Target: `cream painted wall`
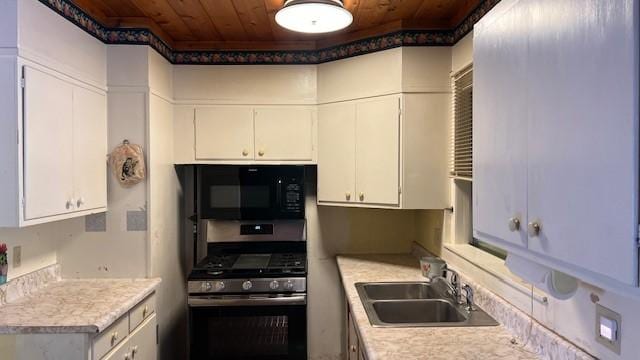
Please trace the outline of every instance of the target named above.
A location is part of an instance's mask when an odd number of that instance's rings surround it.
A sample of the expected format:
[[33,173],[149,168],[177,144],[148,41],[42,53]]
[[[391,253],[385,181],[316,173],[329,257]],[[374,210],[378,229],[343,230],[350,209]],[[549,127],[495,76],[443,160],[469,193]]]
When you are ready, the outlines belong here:
[[449,73],[451,66],[451,47],[406,47],[397,48],[322,64],[318,65],[318,100],[319,104],[406,92],[439,93],[451,93]]
[[[640,329],[640,318],[638,314],[640,299],[626,295],[606,291],[582,282],[575,296],[568,300],[562,301],[549,297],[548,305],[538,301],[533,301],[533,312],[532,314],[530,296],[521,290],[516,289],[508,280],[501,280],[492,274],[446,249],[442,244],[460,242],[459,236],[454,235],[457,230],[451,215],[426,211],[420,211],[417,217],[419,243],[432,252],[440,254],[455,268],[459,269],[475,281],[491,290],[523,311],[530,314],[539,322],[598,358],[616,360],[620,359],[637,360],[640,353],[640,344],[637,340]],[[622,353],[618,356],[595,341],[595,302],[622,314]],[[452,49],[452,72],[454,73],[472,62],[473,44],[472,32],[456,44]],[[461,191],[454,191],[456,185],[452,180],[452,202],[459,208],[464,205],[464,199],[455,197]],[[439,241],[433,233],[439,224],[443,224],[443,241]]]
[[[108,211],[106,215],[106,232],[85,232],[85,218],[74,219],[67,222],[65,240],[60,242],[58,257],[64,277],[146,277],[148,272],[148,244],[146,231],[127,231],[127,211],[147,211],[147,180],[129,188],[121,187],[109,168],[108,177]],[[125,46],[108,46],[108,147],[109,151],[121,144],[124,139],[142,146],[148,158],[147,129],[148,108],[147,103],[148,91],[145,85],[148,81],[148,68],[143,65],[148,62],[148,49],[144,47],[124,45]]]
[[174,98],[177,104],[196,104],[201,103],[216,104],[316,104],[316,65],[284,65],[280,66],[258,65],[228,66],[206,66],[176,65],[174,69]]
[[149,138],[149,226],[148,233],[150,244],[150,276],[163,278],[157,291],[158,317],[160,346],[159,351],[161,359],[176,359],[185,357],[187,341],[187,314],[185,281],[187,274],[187,269],[185,247],[186,243],[181,236],[181,214],[182,192],[173,162],[173,107],[172,103],[157,95],[153,91],[150,97]]

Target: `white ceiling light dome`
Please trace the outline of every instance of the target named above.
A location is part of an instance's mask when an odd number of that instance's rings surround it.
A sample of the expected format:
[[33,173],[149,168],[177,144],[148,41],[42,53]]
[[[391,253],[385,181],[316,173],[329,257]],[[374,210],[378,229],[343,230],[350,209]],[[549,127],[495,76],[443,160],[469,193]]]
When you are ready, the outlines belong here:
[[282,8],[276,13],[275,20],[281,26],[292,31],[306,33],[325,33],[332,32],[346,28],[352,23],[353,17],[351,13],[344,8],[342,1],[336,0],[287,0]]

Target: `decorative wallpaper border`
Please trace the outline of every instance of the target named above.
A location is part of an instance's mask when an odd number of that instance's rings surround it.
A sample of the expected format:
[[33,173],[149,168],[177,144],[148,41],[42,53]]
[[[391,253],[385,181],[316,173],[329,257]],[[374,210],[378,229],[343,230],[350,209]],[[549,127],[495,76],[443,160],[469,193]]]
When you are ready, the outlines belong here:
[[140,28],[108,28],[97,21],[69,0],[37,0],[45,5],[102,42],[108,44],[121,44],[144,45],[150,46],[173,64],[222,65],[264,64],[285,65],[301,65],[318,64],[389,49],[404,46],[451,46],[471,31],[475,23],[501,0],[483,0],[454,30],[404,30],[359,40],[344,44],[317,50],[297,51],[293,50],[279,51],[207,51],[188,51],[174,50],[159,37],[148,29]]

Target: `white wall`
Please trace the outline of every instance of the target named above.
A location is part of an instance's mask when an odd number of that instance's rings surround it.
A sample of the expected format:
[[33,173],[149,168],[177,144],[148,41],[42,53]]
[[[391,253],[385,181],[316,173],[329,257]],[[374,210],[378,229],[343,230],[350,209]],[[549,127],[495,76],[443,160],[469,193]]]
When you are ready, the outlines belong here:
[[[148,272],[147,237],[146,231],[127,231],[127,211],[147,211],[147,180],[129,188],[122,187],[109,169],[108,174],[108,211],[106,215],[106,232],[85,232],[85,218],[69,220],[66,227],[67,238],[59,244],[58,259],[62,266],[63,277],[146,277]],[[148,64],[148,51],[146,47],[129,45],[108,46],[108,147],[110,151],[127,139],[133,144],[140,144],[145,151],[148,159],[147,132],[147,98]]]
[[[582,282],[577,293],[570,299],[565,301],[557,300],[550,296],[548,305],[538,301],[533,301],[533,317],[545,326],[597,357],[604,359],[638,359],[640,352],[640,344],[637,340],[640,329],[640,318],[637,311],[640,306],[640,299],[622,295],[600,289]],[[519,308],[526,313],[531,313],[531,301],[529,296],[502,281],[497,280],[495,276],[443,248],[441,241],[433,241],[427,238],[424,232],[420,232],[421,242],[433,252],[442,253],[443,257],[455,267],[460,268],[466,275],[494,292]],[[595,309],[594,298],[600,304],[617,312],[622,315],[622,354],[618,356],[595,341]],[[452,72],[458,71],[472,62],[473,33],[464,38],[452,48]],[[433,214],[423,213],[419,216],[423,222],[433,221]],[[444,242],[457,242],[453,236],[449,235]],[[448,229],[447,234],[455,234],[454,229]],[[434,221],[442,222],[442,215]],[[449,223],[448,214],[443,221]],[[455,193],[452,182],[452,191],[455,199]]]

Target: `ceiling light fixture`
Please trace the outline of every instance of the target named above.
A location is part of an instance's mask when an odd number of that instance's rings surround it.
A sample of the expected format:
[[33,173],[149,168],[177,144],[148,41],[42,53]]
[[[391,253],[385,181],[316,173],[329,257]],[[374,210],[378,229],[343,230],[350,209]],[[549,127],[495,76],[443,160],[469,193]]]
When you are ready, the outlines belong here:
[[342,1],[338,0],[287,0],[282,8],[276,13],[275,20],[281,26],[292,31],[306,33],[325,33],[332,32],[346,28],[352,23],[353,17],[351,13],[344,8]]

